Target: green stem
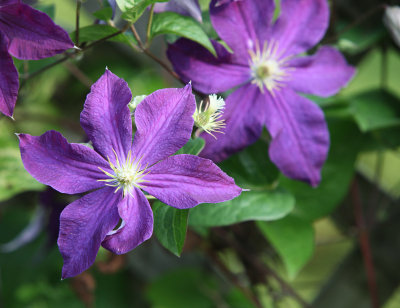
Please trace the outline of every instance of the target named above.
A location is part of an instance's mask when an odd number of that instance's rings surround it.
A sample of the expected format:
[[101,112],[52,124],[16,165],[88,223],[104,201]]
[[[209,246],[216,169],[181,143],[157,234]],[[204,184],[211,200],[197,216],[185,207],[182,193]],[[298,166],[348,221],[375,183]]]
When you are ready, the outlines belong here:
[[155,4],[152,4],[150,11],[150,13],[147,27],[146,38],[146,45],[147,47],[150,42],[151,29],[153,20],[154,12],[154,8]]
[[30,79],[38,75],[59,64],[64,62],[69,59],[74,57],[81,53],[82,53],[96,45],[105,41],[121,34],[128,30],[131,24],[129,23],[128,23],[120,30],[114,33],[95,41],[81,49],[76,49],[75,52],[71,53],[65,53],[63,57],[52,63],[48,65],[43,67],[37,71],[24,77],[23,83],[22,81],[20,88],[22,88],[25,82]]
[[76,23],[75,40],[75,45],[78,46],[79,46],[79,28],[80,16],[81,0],[77,0],[76,13]]

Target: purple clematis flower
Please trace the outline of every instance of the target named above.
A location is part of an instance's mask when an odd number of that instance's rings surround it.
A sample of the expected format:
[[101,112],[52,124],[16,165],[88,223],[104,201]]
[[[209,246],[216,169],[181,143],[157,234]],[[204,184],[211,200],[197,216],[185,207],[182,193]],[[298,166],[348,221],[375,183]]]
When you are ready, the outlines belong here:
[[74,45],[67,32],[55,24],[46,14],[34,9],[18,0],[0,0],[0,106],[0,111],[11,118],[17,98],[19,85],[18,74],[17,70],[14,66],[12,56],[25,60],[36,60],[53,56],[75,46]]
[[210,5],[211,22],[219,35],[229,46],[234,53],[228,52],[224,46],[214,41],[217,58],[196,43],[183,39],[179,40],[168,48],[168,56],[176,71],[185,81],[192,80],[194,87],[201,92],[210,93],[224,92],[234,87],[239,86],[234,92],[227,97],[224,116],[226,127],[223,134],[217,135],[218,140],[203,133],[202,137],[206,139],[206,146],[200,156],[220,161],[256,141],[260,136],[265,124],[272,138],[269,150],[270,158],[286,176],[296,179],[306,181],[315,187],[320,181],[320,171],[326,158],[329,147],[329,135],[323,113],[320,108],[307,98],[300,96],[296,92],[324,96],[333,95],[349,82],[355,72],[354,68],[348,65],[340,52],[330,47],[322,47],[313,56],[297,56],[311,48],[321,40],[328,26],[329,16],[328,4],[326,0],[281,0],[281,13],[278,19],[272,23],[275,6],[273,0],[213,0]]
[[166,3],[159,3],[155,4],[154,9],[154,13],[159,13],[167,11],[172,11],[182,15],[189,16],[193,17],[196,21],[202,22],[202,15],[200,7],[198,0],[171,0]]
[[[59,132],[49,131],[38,137],[23,134],[19,135],[22,161],[29,173],[39,181],[63,193],[73,194],[92,191],[69,205],[63,211],[60,218],[60,230],[58,243],[64,262],[62,278],[74,276],[87,269],[94,261],[100,245],[117,254],[124,254],[151,237],[153,228],[153,216],[149,203],[141,189],[165,203],[179,209],[188,209],[204,202],[216,203],[232,199],[241,193],[241,189],[210,160],[191,155],[172,155],[186,143],[190,137],[194,122],[192,116],[195,110],[195,100],[189,84],[183,89],[169,89],[159,90],[146,97],[137,107],[134,116],[137,129],[132,144],[132,122],[128,105],[132,97],[127,83],[107,70],[103,76],[93,85],[81,115],[81,125],[92,142],[94,150],[81,144],[70,144]],[[124,222],[114,231],[120,219]]]

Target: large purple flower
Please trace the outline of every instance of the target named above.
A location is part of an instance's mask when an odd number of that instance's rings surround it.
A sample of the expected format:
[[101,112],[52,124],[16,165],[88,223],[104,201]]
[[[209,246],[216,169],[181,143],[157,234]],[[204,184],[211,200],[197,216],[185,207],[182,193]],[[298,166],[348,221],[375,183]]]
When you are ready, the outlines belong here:
[[258,139],[265,124],[272,138],[269,150],[270,158],[284,174],[292,178],[306,181],[315,187],[320,181],[320,170],[326,158],[329,146],[329,135],[323,113],[320,108],[308,99],[295,92],[325,96],[333,95],[351,79],[355,70],[347,64],[343,56],[332,47],[322,47],[312,56],[296,56],[308,50],[320,41],[328,27],[329,15],[327,0],[281,0],[281,13],[276,22],[272,23],[275,8],[273,0],[213,0],[210,5],[211,20],[220,37],[229,45],[233,53],[228,52],[224,46],[214,41],[217,58],[196,43],[182,39],[169,47],[168,56],[178,74],[186,81],[192,80],[194,88],[205,93],[224,92],[234,87],[239,86],[227,99],[225,112],[226,128],[223,134],[217,134],[218,140],[203,133],[207,143],[201,156],[219,161],[240,150]]
[[[87,269],[94,261],[100,245],[117,254],[123,254],[133,249],[151,236],[153,227],[153,215],[148,201],[141,189],[165,203],[179,209],[191,208],[202,202],[216,203],[232,199],[240,194],[241,189],[234,184],[234,180],[225,174],[210,160],[191,155],[172,155],[186,143],[190,137],[194,123],[192,116],[195,110],[195,101],[190,84],[183,89],[169,89],[159,90],[148,96],[137,106],[134,117],[137,130],[132,144],[132,122],[128,105],[131,99],[131,93],[126,82],[108,71],[93,85],[81,115],[81,125],[92,142],[94,150],[81,144],[68,143],[59,132],[49,131],[38,137],[23,134],[19,135],[22,161],[29,173],[39,181],[63,193],[73,194],[92,191],[66,207],[61,215],[58,244],[64,260],[62,277],[67,278],[78,274]],[[124,222],[118,229],[114,230],[121,218]]]
[[67,32],[55,24],[46,14],[34,9],[18,0],[0,0],[0,101],[0,111],[11,118],[17,98],[19,85],[18,73],[13,63],[12,56],[25,60],[35,60],[53,56],[75,46],[70,39]]

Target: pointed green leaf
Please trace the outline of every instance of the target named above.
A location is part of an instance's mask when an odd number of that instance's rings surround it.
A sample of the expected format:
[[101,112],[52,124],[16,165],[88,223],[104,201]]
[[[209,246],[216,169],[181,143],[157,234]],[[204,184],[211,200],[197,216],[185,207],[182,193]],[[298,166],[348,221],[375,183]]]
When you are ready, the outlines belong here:
[[183,37],[196,42],[208,49],[212,54],[216,54],[213,46],[211,42],[206,34],[202,28],[193,18],[185,16],[172,12],[163,12],[165,13],[156,14],[152,23],[150,39],[162,34],[172,34]]
[[122,12],[122,18],[130,22],[136,22],[138,18],[142,15],[148,6],[154,4],[158,2],[166,2],[169,0],[116,0],[118,6]]
[[112,8],[110,7],[105,7],[93,13],[94,16],[98,19],[106,21],[112,18],[113,12]]
[[190,225],[195,225],[211,227],[216,226],[223,226],[251,220],[258,220],[267,221],[279,219],[287,215],[294,207],[295,201],[292,195],[282,190],[276,190],[274,191],[254,191],[244,192],[238,197],[229,201],[217,204],[201,204],[191,210],[189,220]]
[[184,147],[183,147],[175,153],[177,154],[186,154],[197,155],[201,152],[205,145],[205,142],[203,138],[198,138],[194,139],[191,139],[186,143]]
[[156,236],[160,242],[163,246],[174,254],[178,256],[181,254],[186,236],[188,216],[188,210],[182,210],[174,208],[163,203],[158,201],[155,201],[152,207],[154,216],[154,232]]
[[[79,29],[79,42],[87,42],[96,41],[104,38],[110,35],[119,31],[119,29],[113,27],[108,25],[92,25],[84,27]],[[134,37],[126,33],[122,33],[109,39],[109,41],[113,41],[128,44],[135,44],[137,43]],[[75,38],[75,31],[71,33],[70,32],[70,36],[73,40]]]

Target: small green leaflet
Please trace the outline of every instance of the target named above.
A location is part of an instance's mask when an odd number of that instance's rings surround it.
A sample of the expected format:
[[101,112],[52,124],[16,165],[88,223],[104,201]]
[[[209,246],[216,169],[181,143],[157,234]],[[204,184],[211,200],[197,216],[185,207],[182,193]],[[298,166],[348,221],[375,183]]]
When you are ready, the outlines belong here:
[[167,249],[177,256],[181,254],[186,236],[187,227],[188,215],[189,210],[182,210],[174,208],[163,203],[159,201],[155,201],[152,206],[154,217],[154,232],[156,236],[162,245]]
[[171,34],[186,38],[193,41],[197,42],[208,50],[214,55],[217,55],[214,48],[206,33],[204,31],[198,22],[196,22],[193,18],[185,16],[172,12],[163,12],[165,13],[155,14],[152,25],[150,39],[162,34]]
[[137,21],[137,20],[144,12],[148,6],[154,4],[158,2],[166,2],[169,0],[116,0],[118,6],[122,12],[122,18],[128,21],[133,23]]

